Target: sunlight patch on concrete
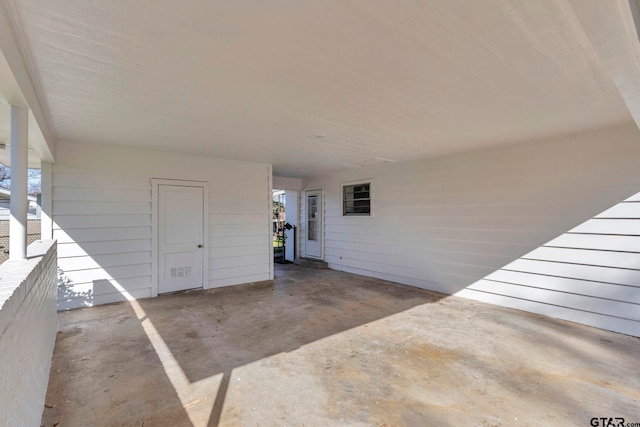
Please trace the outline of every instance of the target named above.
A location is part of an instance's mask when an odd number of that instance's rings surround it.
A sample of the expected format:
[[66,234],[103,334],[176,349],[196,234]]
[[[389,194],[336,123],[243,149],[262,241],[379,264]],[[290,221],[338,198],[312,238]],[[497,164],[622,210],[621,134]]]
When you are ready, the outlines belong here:
[[[220,387],[223,377],[223,373],[211,376],[195,382],[190,382],[180,365],[156,328],[151,320],[147,317],[146,313],[137,300],[117,283],[116,286],[131,306],[160,361],[166,374],[178,397],[193,427],[207,426],[209,422],[217,394],[220,392]],[[217,392],[212,393],[213,389]]]

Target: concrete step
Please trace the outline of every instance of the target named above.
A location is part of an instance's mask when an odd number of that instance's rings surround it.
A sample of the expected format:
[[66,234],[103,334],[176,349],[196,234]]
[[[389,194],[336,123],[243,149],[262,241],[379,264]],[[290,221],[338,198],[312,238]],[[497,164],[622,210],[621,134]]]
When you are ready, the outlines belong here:
[[329,269],[328,265],[325,261],[307,258],[296,258],[293,263],[297,265],[309,268],[322,269]]

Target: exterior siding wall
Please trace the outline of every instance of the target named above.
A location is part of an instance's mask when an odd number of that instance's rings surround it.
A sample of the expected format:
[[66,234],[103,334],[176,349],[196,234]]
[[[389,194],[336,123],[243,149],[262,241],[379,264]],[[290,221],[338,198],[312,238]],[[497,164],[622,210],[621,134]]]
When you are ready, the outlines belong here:
[[[355,169],[328,177],[306,180],[303,188],[325,188],[325,259],[332,268],[380,278],[561,318],[628,334],[640,336],[640,195],[640,133],[634,125],[587,134],[456,155],[432,160]],[[341,183],[372,180],[374,217],[343,217],[341,210]],[[303,220],[301,234],[305,233]]]
[[54,240],[36,242],[28,247],[28,260],[4,263],[0,268],[0,276],[3,278],[0,293],[0,426],[36,426],[40,424],[48,382],[57,327],[56,310],[56,246]]
[[270,279],[269,234],[271,203],[268,188],[270,165],[233,161],[148,150],[88,144],[60,143],[57,149],[57,161],[53,168],[53,234],[59,243],[59,309],[65,309],[124,300],[121,290],[125,290],[135,298],[152,296],[152,245],[151,178],[204,181],[209,183],[209,288]]

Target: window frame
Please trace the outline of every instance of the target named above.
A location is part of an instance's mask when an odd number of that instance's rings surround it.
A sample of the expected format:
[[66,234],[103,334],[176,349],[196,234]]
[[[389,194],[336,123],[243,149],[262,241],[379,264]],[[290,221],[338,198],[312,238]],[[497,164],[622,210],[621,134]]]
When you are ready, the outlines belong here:
[[[373,179],[366,179],[362,180],[341,183],[342,217],[374,217],[374,184]],[[345,190],[349,187],[355,187],[359,185],[369,185],[369,197],[366,199],[359,199],[362,200],[369,200],[369,213],[356,213],[352,212],[350,213],[346,211],[346,205]]]

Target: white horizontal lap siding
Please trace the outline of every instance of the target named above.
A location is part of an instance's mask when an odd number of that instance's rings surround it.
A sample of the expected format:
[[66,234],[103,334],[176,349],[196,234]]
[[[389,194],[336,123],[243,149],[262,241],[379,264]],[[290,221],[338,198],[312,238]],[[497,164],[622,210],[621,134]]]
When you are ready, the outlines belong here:
[[[151,191],[148,178],[119,175],[90,175],[84,169],[60,172],[56,164],[53,179],[53,237],[58,240],[60,250],[58,262],[60,281],[58,289],[59,309],[88,306],[125,299],[123,290],[135,297],[150,297],[151,257]],[[59,165],[64,167],[64,158],[60,158]]]
[[[362,274],[570,320],[624,333],[640,336],[640,194],[640,132],[632,125],[594,133],[450,156],[438,159],[349,170],[339,174],[307,180],[304,188],[325,188],[325,257],[331,268]],[[341,184],[373,179],[373,217],[343,217],[341,210]]]
[[152,221],[151,178],[209,182],[209,234],[204,243],[209,245],[209,282],[206,287],[221,286],[269,279],[268,227],[270,223],[267,188],[268,165],[231,161],[147,150],[84,144],[60,143],[53,173],[53,204],[54,238],[58,239],[60,277],[58,293],[59,309],[71,308],[119,301],[128,297],[139,298],[152,296]]
[[267,178],[266,169],[260,169],[243,176],[243,180],[235,180],[228,185],[215,188],[210,199],[209,225],[210,231],[210,287],[226,286],[270,279],[270,247],[269,230],[271,209],[269,205],[270,195],[267,195]]

